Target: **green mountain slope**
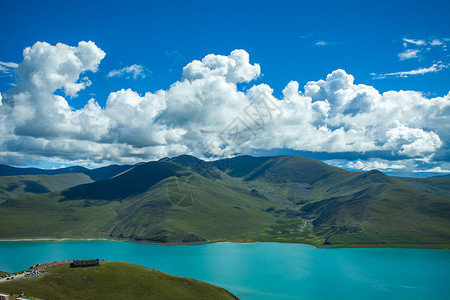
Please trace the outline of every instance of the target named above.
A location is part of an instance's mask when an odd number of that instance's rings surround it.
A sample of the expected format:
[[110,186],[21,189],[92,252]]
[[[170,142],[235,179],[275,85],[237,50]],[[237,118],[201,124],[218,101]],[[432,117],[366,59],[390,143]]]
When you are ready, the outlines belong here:
[[267,241],[307,243],[325,247],[350,246],[400,246],[450,248],[450,179],[425,179],[390,177],[376,170],[365,172],[353,172],[333,167],[311,158],[287,156],[258,158],[246,156],[212,162],[205,162],[194,157],[185,155],[176,158],[140,164],[110,179],[81,185],[51,193],[12,198],[0,205],[0,237],[7,238],[27,237],[106,238],[139,240],[162,243],[212,242],[217,241]]
[[80,184],[91,183],[92,181],[90,177],[81,173],[66,173],[68,174],[50,175],[28,175],[6,176],[0,176],[0,204],[8,199],[22,196],[47,193],[72,187]]
[[239,180],[234,180],[224,175],[226,180],[206,178],[192,171],[190,167],[183,167],[175,162],[151,162],[146,164],[142,164],[121,175],[105,181],[81,185],[55,193],[10,199],[0,206],[0,213],[5,212],[5,218],[0,221],[10,226],[0,226],[0,237],[38,237],[44,234],[51,237],[103,237],[122,238],[160,242],[191,242],[213,240],[250,234],[262,230],[271,220],[272,216],[264,210],[270,206],[270,202],[251,194]]
[[198,280],[170,275],[159,271],[128,263],[114,262],[101,262],[101,266],[84,268],[71,268],[67,265],[47,269],[44,276],[38,278],[4,283],[0,283],[0,292],[17,294],[24,292],[27,297],[43,299],[238,299],[234,295],[222,288]]

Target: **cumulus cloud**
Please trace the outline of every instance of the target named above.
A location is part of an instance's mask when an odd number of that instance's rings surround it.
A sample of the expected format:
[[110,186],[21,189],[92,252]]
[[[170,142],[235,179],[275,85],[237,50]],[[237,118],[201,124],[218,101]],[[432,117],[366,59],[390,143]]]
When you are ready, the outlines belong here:
[[141,65],[133,64],[133,65],[116,70],[114,70],[110,71],[107,75],[108,78],[115,77],[134,78],[134,79],[141,78],[145,78],[148,71],[146,71],[144,67]]
[[[24,50],[24,59],[17,68],[18,86],[2,94],[0,110],[0,136],[4,142],[0,146],[0,161],[4,163],[18,162],[18,158],[31,160],[50,159],[66,164],[71,162],[100,164],[104,162],[130,163],[182,154],[190,154],[202,157],[228,157],[248,149],[284,149],[331,152],[358,152],[381,151],[404,157],[419,158],[438,153],[450,138],[450,95],[429,99],[414,91],[390,91],[382,94],[370,85],[356,84],[353,76],[340,69],[328,74],[324,80],[310,81],[302,89],[297,81],[287,83],[280,98],[274,97],[272,88],[265,83],[252,85],[244,92],[238,88],[240,83],[249,83],[261,75],[260,64],[250,62],[249,54],[243,50],[234,50],[228,55],[209,54],[202,59],[192,61],[183,68],[182,78],[168,89],[140,94],[130,89],[111,92],[103,108],[93,99],[89,99],[82,109],[72,109],[65,98],[76,97],[77,92],[89,86],[88,72],[95,72],[105,53],[92,42],[80,42],[76,47],[60,44],[53,46],[46,43],[38,43]],[[355,163],[355,168],[386,167],[385,162],[361,163]],[[62,91],[66,97],[59,95],[56,91]],[[393,170],[402,164],[390,166]]]
[[408,49],[403,52],[398,54],[400,60],[405,60],[413,58],[417,58],[420,51],[421,50],[414,49],[416,50]]
[[204,57],[201,61],[195,60],[183,68],[183,73],[182,80],[186,79],[192,82],[198,79],[217,78],[224,78],[227,82],[232,83],[249,82],[260,75],[260,66],[257,64],[251,65],[249,62],[249,54],[243,50],[235,50],[228,56],[210,54]]

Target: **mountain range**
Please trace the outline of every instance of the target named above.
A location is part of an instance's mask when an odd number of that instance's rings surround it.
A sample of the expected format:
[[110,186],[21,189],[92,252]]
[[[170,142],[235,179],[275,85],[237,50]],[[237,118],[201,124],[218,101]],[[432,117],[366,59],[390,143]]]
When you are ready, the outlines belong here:
[[409,247],[450,248],[450,178],[409,178],[388,176],[379,171],[355,172],[333,167],[312,158],[292,156],[258,157],[244,156],[207,162],[191,156],[183,155],[178,157],[126,166],[111,166],[92,170],[76,167],[55,170],[23,169],[0,165],[0,239],[35,238],[100,238],[165,243],[201,243],[227,241],[242,242],[287,242],[312,244],[318,247]]

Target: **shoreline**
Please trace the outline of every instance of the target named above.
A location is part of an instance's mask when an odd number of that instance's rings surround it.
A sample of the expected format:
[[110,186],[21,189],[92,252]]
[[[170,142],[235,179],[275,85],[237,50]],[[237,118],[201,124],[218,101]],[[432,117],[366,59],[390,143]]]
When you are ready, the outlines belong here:
[[0,239],[0,242],[27,242],[50,241],[111,241],[122,242],[139,243],[163,246],[190,246],[197,245],[220,244],[244,244],[267,243],[289,244],[310,246],[316,249],[337,249],[360,248],[385,248],[394,249],[398,248],[405,249],[421,249],[450,250],[450,244],[400,244],[394,245],[382,244],[340,245],[328,245],[325,247],[319,247],[315,245],[304,243],[283,242],[275,241],[268,241],[260,242],[262,241],[242,242],[224,241],[196,242],[188,243],[178,242],[160,243],[147,241],[126,239],[91,238],[16,238],[14,239]]

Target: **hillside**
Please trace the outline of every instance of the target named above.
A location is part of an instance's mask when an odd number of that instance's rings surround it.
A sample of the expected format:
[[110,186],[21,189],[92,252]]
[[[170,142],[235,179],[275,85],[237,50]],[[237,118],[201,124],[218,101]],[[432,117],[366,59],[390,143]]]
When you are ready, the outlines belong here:
[[18,294],[23,291],[26,297],[30,297],[42,299],[238,299],[234,295],[222,288],[193,279],[174,276],[159,271],[128,263],[114,262],[101,262],[101,266],[84,268],[71,268],[67,265],[47,269],[44,276],[33,276],[28,279],[9,282],[0,284],[0,292]]
[[140,164],[110,179],[80,185],[51,193],[10,198],[0,205],[0,238],[32,238],[43,237],[66,238],[105,238],[135,240],[162,243],[181,243],[227,241],[269,241],[307,243],[322,247],[373,246],[450,248],[450,179],[441,178],[425,179],[390,177],[376,170],[365,172],[353,172],[333,167],[311,158],[287,156],[271,157],[255,157],[245,156],[211,162],[206,162],[191,156],[183,155],[175,158]]
[[0,203],[2,203],[8,199],[23,196],[53,192],[72,187],[82,184],[89,183],[93,181],[90,177],[82,173],[64,173],[66,174],[50,175],[27,175],[5,176],[0,176]]

